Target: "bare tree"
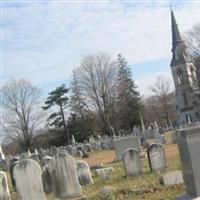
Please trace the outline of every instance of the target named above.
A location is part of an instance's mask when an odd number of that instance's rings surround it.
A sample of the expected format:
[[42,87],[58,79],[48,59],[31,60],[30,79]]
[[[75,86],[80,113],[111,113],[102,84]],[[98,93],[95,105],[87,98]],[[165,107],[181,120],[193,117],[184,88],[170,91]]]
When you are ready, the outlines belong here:
[[97,122],[101,130],[104,134],[109,134],[110,130],[110,126],[112,125],[114,114],[113,115],[114,110],[114,106],[116,101],[116,84],[117,78],[116,80],[117,74],[116,65],[111,59],[108,55],[102,53],[95,55],[89,55],[84,57],[81,62],[80,66],[77,70],[77,74],[79,78],[79,82],[81,86],[81,90],[84,96],[88,106],[90,110],[95,111],[92,113],[97,113]]
[[153,104],[156,108],[156,114],[158,117],[158,113],[159,111],[162,117],[163,115],[165,120],[168,127],[170,124],[170,110],[175,110],[175,104],[173,103],[174,97],[173,99],[174,95],[173,92],[171,88],[170,80],[169,80],[162,76],[158,76],[156,81],[154,85],[151,87],[150,88],[154,95],[155,101],[153,102],[157,104],[158,105]]
[[188,47],[191,54],[192,55],[196,57],[196,56],[199,57],[200,55],[200,23],[196,24],[193,28],[193,29],[188,32],[187,33],[185,37],[186,37],[186,42]]
[[200,85],[200,23],[198,23],[186,34],[185,38],[189,51],[190,54],[193,60],[194,64],[196,68],[196,72],[198,80],[199,87]]
[[40,123],[41,116],[42,116],[38,109],[40,104],[39,100],[41,93],[39,89],[35,87],[28,81],[24,79],[17,80],[12,80],[6,83],[1,89],[2,100],[3,118],[3,122],[2,126],[5,134],[8,137],[13,141],[18,143],[24,150],[28,150],[33,144],[33,137],[36,130]]

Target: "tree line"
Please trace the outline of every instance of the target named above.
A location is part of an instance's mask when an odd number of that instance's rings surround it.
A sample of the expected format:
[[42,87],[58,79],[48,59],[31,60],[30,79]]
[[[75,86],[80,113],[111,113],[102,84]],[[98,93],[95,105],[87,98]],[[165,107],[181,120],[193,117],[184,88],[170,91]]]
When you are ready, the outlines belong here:
[[[18,144],[24,150],[30,149],[34,144],[34,138],[38,131],[45,127],[51,132],[62,132],[64,144],[70,144],[71,136],[74,135],[77,141],[82,142],[88,139],[89,135],[107,135],[112,136],[115,131],[116,136],[120,132],[131,132],[134,126],[140,126],[140,117],[143,116],[146,126],[155,121],[161,126],[167,126],[174,125],[176,120],[175,103],[175,97],[174,92],[171,88],[171,82],[159,76],[154,85],[151,86],[152,96],[146,98],[142,98],[133,79],[133,75],[130,67],[124,57],[119,54],[116,60],[112,60],[110,56],[104,53],[85,55],[80,62],[79,67],[73,70],[72,81],[68,87],[64,84],[57,87],[49,93],[45,101],[41,103],[41,91],[27,80],[23,79],[9,81],[1,88],[2,104],[2,130],[8,141],[13,141]],[[192,31],[187,34],[187,43],[192,57],[197,67],[197,73],[199,76],[199,54],[200,50],[199,23]]]

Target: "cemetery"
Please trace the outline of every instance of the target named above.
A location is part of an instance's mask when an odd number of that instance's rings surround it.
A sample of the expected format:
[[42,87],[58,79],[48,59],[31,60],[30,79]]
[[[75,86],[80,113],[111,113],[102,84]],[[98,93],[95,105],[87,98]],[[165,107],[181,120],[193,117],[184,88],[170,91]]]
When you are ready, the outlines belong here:
[[[75,140],[73,145],[58,147],[53,147],[50,149],[39,149],[34,152],[21,153],[20,155],[10,156],[5,155],[1,149],[1,161],[0,166],[2,171],[0,173],[0,199],[5,200],[10,200],[20,199],[27,200],[44,199],[48,200],[59,199],[153,199],[194,199],[200,195],[200,183],[199,172],[200,158],[198,153],[200,142],[200,126],[186,128],[179,130],[166,132],[161,136],[165,137],[165,143],[158,143],[155,137],[146,140],[148,145],[142,146],[140,142],[141,136],[120,136],[104,139],[100,137],[93,139],[91,143],[83,144],[78,144]],[[140,143],[124,143],[124,139],[137,138]],[[174,132],[179,132],[177,138],[178,143],[174,143]],[[82,159],[83,151],[87,151],[89,156]],[[120,158],[118,157],[119,149],[125,149]],[[115,145],[109,145],[110,139],[114,141]],[[84,149],[86,145],[91,148]],[[80,148],[82,153],[79,155]]]
[[[1,97],[0,170],[0,200],[156,200],[200,200],[200,52],[199,43],[200,23],[196,26],[183,37],[180,33],[171,5],[170,10],[172,44],[171,73],[174,83],[174,89],[171,88],[170,81],[159,77],[151,89],[152,95],[148,97],[142,97],[133,79],[132,69],[120,53],[115,60],[105,53],[86,54],[76,68],[72,70],[72,82],[69,88],[64,83],[44,96],[38,87],[33,86],[27,79],[11,80],[0,87]],[[77,21],[74,26],[73,17],[78,20],[83,17],[67,16],[66,19],[58,12],[64,11],[68,7],[58,8],[51,10],[59,13],[55,17],[58,21],[52,35],[57,34],[57,30],[63,31],[67,29],[69,34],[76,35],[75,44],[66,46],[75,48],[80,42],[76,38],[88,33],[84,30],[85,23]],[[44,37],[48,39],[48,48],[41,50],[41,55],[51,63],[52,67],[45,67],[45,71],[50,71],[55,64],[53,60],[56,56],[45,57],[45,53],[53,41],[57,44],[66,35],[58,32],[58,37],[51,41],[49,33]],[[56,65],[63,62],[61,57],[79,59],[70,52],[70,56],[63,54],[59,55]],[[92,32],[97,32],[102,29],[98,20],[92,22],[89,26],[96,26],[100,29],[95,30],[88,28]],[[12,27],[16,18],[14,13],[7,24]],[[4,4],[4,9],[15,9],[16,5],[12,3],[8,5]],[[30,30],[43,33],[35,27],[41,23],[36,22]],[[107,19],[102,22],[111,30],[119,26],[107,25]],[[52,12],[45,10],[38,19],[42,21],[44,15]],[[92,11],[82,2],[84,6],[84,14]],[[70,26],[63,26],[64,21],[69,17]],[[152,7],[147,5],[146,11],[139,14],[139,18]],[[47,5],[37,2],[41,10]],[[87,18],[93,18],[99,9],[97,6],[93,15]],[[145,38],[144,29],[136,40],[141,37]],[[48,17],[47,26],[54,21]],[[45,87],[55,84],[55,80],[49,84],[45,83]],[[88,52],[88,48],[81,48],[84,53]],[[146,28],[154,27],[155,21]],[[113,6],[111,14],[118,7]],[[119,23],[120,29],[127,30]],[[42,43],[37,36],[37,44]],[[148,63],[154,64],[151,57]],[[122,13],[129,12],[127,7]],[[103,40],[102,44],[111,45]],[[63,74],[59,83],[64,81]],[[70,9],[77,9],[69,4]],[[26,58],[28,62],[35,60]],[[74,31],[80,25],[78,32]],[[22,7],[22,14],[26,6]],[[14,34],[16,38],[21,34]],[[85,37],[90,39],[92,44],[92,37]],[[27,46],[26,51],[32,49]],[[30,11],[23,15],[28,16]],[[14,33],[12,28],[9,33]],[[153,32],[159,31],[153,28]],[[50,76],[46,74],[42,78]],[[31,24],[24,21],[26,25]],[[156,34],[154,38],[159,39]],[[136,44],[135,50],[139,48]],[[53,78],[58,75],[54,73]],[[59,23],[62,23],[62,30]],[[17,31],[21,29],[17,26]],[[30,34],[25,34],[26,38]],[[152,53],[156,44],[152,48]],[[141,23],[138,27],[142,28]]]

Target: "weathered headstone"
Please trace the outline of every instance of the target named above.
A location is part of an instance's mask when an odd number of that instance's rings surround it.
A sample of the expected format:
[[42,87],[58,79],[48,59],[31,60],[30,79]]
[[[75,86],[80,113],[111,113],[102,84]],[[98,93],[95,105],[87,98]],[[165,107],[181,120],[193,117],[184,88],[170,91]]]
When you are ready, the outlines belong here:
[[54,156],[48,165],[49,171],[51,175],[51,177],[53,189],[54,196],[59,199],[78,198],[83,196],[82,189],[79,183],[78,177],[76,169],[76,163],[75,159],[71,156],[67,154],[59,154],[55,156]]
[[135,136],[136,137],[132,136],[127,136],[129,137],[125,137],[117,139],[114,140],[115,151],[117,160],[121,160],[122,158],[123,153],[128,149],[132,148],[135,149],[139,152],[141,152],[140,141],[139,137]]
[[161,144],[155,143],[153,144],[152,144],[148,147],[147,152],[149,162],[150,170],[151,172],[160,171],[164,171],[166,168],[166,159],[164,150]]
[[160,181],[160,183],[166,186],[168,186],[180,184],[184,183],[183,180],[183,176],[182,171],[174,170],[176,171],[172,171],[165,174],[161,176]]
[[10,200],[10,195],[8,185],[6,174],[5,172],[1,171],[0,172],[0,200]]
[[103,181],[105,181],[109,180],[111,175],[114,170],[113,167],[106,167],[108,168],[96,169],[96,172],[100,177]]
[[79,183],[82,185],[93,184],[93,181],[89,165],[84,161],[80,160],[78,160],[77,162],[76,160],[77,166],[77,172],[79,180]]
[[178,138],[178,143],[180,156],[183,168],[183,177],[186,187],[187,194],[192,196],[195,197],[199,197],[200,195],[200,150],[199,152],[200,146],[200,125],[196,127],[186,128],[179,131]]
[[14,178],[16,182],[16,189],[20,200],[45,200],[46,198],[43,189],[41,177],[42,173],[40,166],[36,161],[29,159],[24,159],[19,163],[15,165],[13,172]]
[[142,171],[142,165],[139,152],[135,149],[129,149],[127,150],[126,150],[122,156],[123,163],[125,171],[127,177],[130,176],[134,176],[139,175]]

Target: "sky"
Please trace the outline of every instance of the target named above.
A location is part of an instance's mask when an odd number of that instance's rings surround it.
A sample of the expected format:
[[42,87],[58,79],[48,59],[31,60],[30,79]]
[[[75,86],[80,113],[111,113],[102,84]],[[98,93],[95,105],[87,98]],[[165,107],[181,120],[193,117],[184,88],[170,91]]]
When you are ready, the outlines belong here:
[[[104,52],[109,54],[115,60],[120,52],[123,55],[132,69],[133,77],[142,96],[147,96],[151,94],[149,87],[155,82],[157,76],[162,75],[172,80],[170,71],[171,47],[170,1],[100,1],[66,1],[53,1],[47,0],[39,1],[3,0],[1,7],[1,80],[2,84],[13,78],[24,78],[29,80],[35,85],[42,89],[45,97],[51,90],[64,83],[69,87],[72,71],[74,68],[78,67],[82,56],[92,53]],[[177,22],[182,35],[191,29],[198,22],[200,22],[200,1],[182,1],[171,1]]]

